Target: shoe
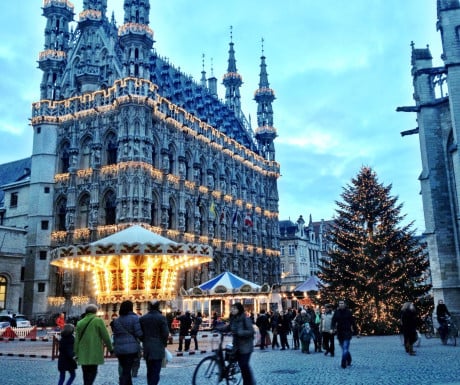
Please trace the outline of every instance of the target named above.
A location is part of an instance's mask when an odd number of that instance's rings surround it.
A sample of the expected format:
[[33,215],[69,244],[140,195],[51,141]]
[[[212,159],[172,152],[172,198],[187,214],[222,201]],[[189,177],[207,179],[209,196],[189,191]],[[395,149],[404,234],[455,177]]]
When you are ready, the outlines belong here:
[[331,357],[334,357],[334,353],[331,353]]
[[342,359],[341,363],[341,367],[345,369],[347,366],[346,360],[344,359]]
[[347,365],[350,366],[352,362],[352,359],[350,354],[348,352],[348,356],[346,362],[347,360]]
[[327,356],[329,352],[327,351],[325,351],[324,355]]
[[285,348],[281,348],[280,350],[287,350]]

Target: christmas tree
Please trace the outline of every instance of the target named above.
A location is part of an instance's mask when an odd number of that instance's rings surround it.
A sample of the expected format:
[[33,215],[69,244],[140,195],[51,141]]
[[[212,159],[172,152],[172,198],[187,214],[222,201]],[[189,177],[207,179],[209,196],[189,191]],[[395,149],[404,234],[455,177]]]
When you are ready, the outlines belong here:
[[321,300],[336,303],[338,299],[343,298],[347,300],[348,305],[354,314],[361,333],[366,334],[390,334],[398,331],[401,305],[408,301],[414,302],[417,306],[431,287],[427,282],[429,275],[429,262],[423,246],[414,235],[413,222],[407,225],[401,225],[401,221],[406,217],[401,214],[402,204],[397,204],[397,198],[390,196],[391,186],[379,185],[376,173],[370,167],[362,167],[359,173],[342,192],[343,202],[337,201],[336,216],[327,234],[327,239],[331,247],[327,257],[323,258],[319,276],[322,281]]

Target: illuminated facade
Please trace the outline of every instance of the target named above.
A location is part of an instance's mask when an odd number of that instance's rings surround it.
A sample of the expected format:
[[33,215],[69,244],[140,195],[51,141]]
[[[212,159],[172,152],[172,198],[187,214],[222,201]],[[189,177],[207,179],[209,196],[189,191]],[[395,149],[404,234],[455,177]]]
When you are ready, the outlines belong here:
[[[278,284],[280,279],[277,180],[281,169],[275,160],[273,114],[274,91],[269,87],[264,54],[260,64],[260,82],[254,98],[257,105],[257,128],[253,131],[241,110],[239,89],[243,80],[237,72],[233,40],[230,44],[228,68],[223,80],[226,91],[224,102],[217,98],[217,78],[207,78],[204,70],[199,84],[182,73],[153,49],[153,32],[149,26],[149,0],[124,0],[124,23],[119,27],[106,16],[107,0],[86,0],[75,31],[70,30],[74,15],[73,5],[68,0],[44,0],[43,13],[47,20],[44,49],[39,55],[39,67],[42,71],[41,100],[33,104],[31,121],[34,139],[29,190],[30,198],[24,284],[24,313],[30,315],[45,312],[50,302],[60,303],[62,298],[87,298],[92,296],[89,278],[82,274],[74,274],[64,269],[42,264],[38,256],[55,248],[92,242],[134,224],[139,224],[176,242],[206,244],[213,248],[213,261],[179,274],[177,287],[190,288],[226,270],[259,284]],[[45,289],[37,292],[38,283]]]

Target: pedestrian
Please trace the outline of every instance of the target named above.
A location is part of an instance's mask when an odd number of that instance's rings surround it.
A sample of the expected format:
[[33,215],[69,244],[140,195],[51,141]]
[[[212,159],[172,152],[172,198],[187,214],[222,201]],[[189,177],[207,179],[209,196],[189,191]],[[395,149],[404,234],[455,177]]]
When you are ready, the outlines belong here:
[[74,343],[75,339],[73,334],[74,330],[74,326],[71,324],[64,324],[62,327],[59,343],[58,370],[60,374],[58,385],[63,385],[65,380],[66,372],[68,371],[70,375],[69,379],[67,380],[66,385],[71,385],[73,382],[76,376],[77,363],[74,359],[75,354],[74,351]]
[[189,332],[191,328],[192,323],[192,319],[189,311],[187,310],[184,314],[180,314],[175,318],[180,322],[179,331],[179,344],[177,352],[182,352],[183,344],[185,339],[184,349],[185,353],[189,351],[190,343],[191,341]]
[[192,318],[192,322],[193,320],[192,326],[190,330],[190,335],[192,341],[193,339],[195,347],[195,349],[197,352],[199,348],[198,346],[198,342],[197,335],[199,331],[200,327],[202,323],[202,314],[201,312],[197,312],[197,314],[193,317]]
[[260,335],[260,350],[264,350],[266,345],[268,334],[268,332],[270,328],[270,323],[267,315],[265,309],[261,309],[259,316],[257,318],[256,322],[256,326],[258,327]]
[[311,326],[314,336],[314,340],[315,352],[322,352],[321,344],[322,342],[322,336],[320,330],[321,314],[322,314],[319,308],[317,307],[314,312],[313,319],[313,323],[312,321]]
[[404,344],[406,352],[411,355],[415,355],[416,354],[413,348],[413,344],[417,341],[417,319],[416,308],[412,302],[407,302],[402,305],[401,311],[401,326],[404,339]]
[[275,347],[279,347],[278,338],[278,323],[279,313],[280,312],[276,311],[271,313],[270,321],[271,325],[272,337],[272,349],[275,349]]
[[321,317],[320,330],[321,331],[323,347],[325,351],[324,356],[329,354],[334,357],[335,346],[334,345],[334,334],[331,327],[332,319],[334,313],[331,304],[325,304],[325,310]]
[[309,318],[305,309],[302,309],[299,313],[294,320],[297,326],[299,333],[299,338],[300,342],[301,352],[309,354],[309,345],[312,337],[311,333],[310,322]]
[[83,381],[83,385],[92,385],[97,375],[97,371],[98,365],[104,364],[104,345],[112,355],[113,353],[113,348],[110,336],[105,325],[103,320],[97,316],[98,307],[94,304],[89,304],[86,308],[85,316],[78,322],[76,327],[75,346],[74,348],[78,363],[82,367]]
[[291,328],[293,336],[293,349],[297,351],[300,347],[299,330],[300,332],[299,326],[296,321],[297,313],[295,309],[293,309],[292,312],[291,324]]
[[436,315],[439,326],[438,330],[442,343],[446,343],[448,332],[448,325],[447,320],[449,316],[450,318],[450,312],[449,312],[447,307],[442,299],[438,299],[438,304],[436,308]]
[[148,303],[148,313],[144,315],[140,318],[140,323],[143,333],[143,350],[147,368],[147,385],[155,385],[159,384],[162,362],[165,357],[165,350],[168,341],[169,331],[166,317],[160,312],[160,301],[154,300]]
[[119,385],[132,385],[132,370],[135,363],[141,350],[140,341],[143,337],[143,333],[140,324],[138,315],[133,312],[133,302],[126,300],[121,303],[119,311],[119,317],[113,320],[112,327],[114,343],[114,352],[117,357],[121,371],[119,378]]
[[58,331],[62,331],[66,322],[65,319],[65,312],[64,314],[63,312],[59,314],[55,321],[56,325],[56,330]]
[[290,324],[290,320],[289,316],[282,311],[281,310],[278,320],[278,324],[277,328],[278,334],[280,338],[281,349],[279,350],[284,350],[289,349],[288,339],[287,338],[291,331]]
[[243,306],[239,301],[231,306],[230,324],[220,329],[223,331],[231,331],[233,338],[233,348],[240,368],[243,381],[243,385],[255,385],[255,381],[249,363],[251,355],[253,351],[254,339],[254,331],[253,324],[250,318],[246,317]]
[[346,305],[345,300],[339,300],[338,309],[334,313],[331,322],[331,332],[336,331],[338,341],[342,349],[341,367],[344,368],[351,365],[352,361],[352,357],[349,350],[350,344],[352,337],[353,333],[357,331],[355,320],[351,312]]

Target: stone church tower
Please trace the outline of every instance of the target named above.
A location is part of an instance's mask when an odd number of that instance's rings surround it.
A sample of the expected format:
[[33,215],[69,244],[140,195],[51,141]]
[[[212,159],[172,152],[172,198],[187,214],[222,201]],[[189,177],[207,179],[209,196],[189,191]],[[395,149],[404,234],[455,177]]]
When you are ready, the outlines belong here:
[[34,138],[30,182],[30,200],[25,277],[24,314],[46,312],[48,297],[67,297],[88,295],[89,279],[82,273],[73,274],[51,267],[46,257],[52,248],[94,241],[136,223],[175,241],[206,243],[214,248],[214,262],[184,273],[178,285],[188,289],[223,271],[230,271],[256,283],[280,283],[277,179],[281,170],[275,159],[273,113],[274,92],[269,88],[264,54],[261,58],[260,84],[255,96],[258,126],[254,132],[241,110],[239,89],[243,80],[237,72],[233,40],[230,44],[228,72],[224,75],[223,83],[227,91],[225,101],[218,100],[215,77],[206,80],[204,72],[200,84],[185,75],[154,49],[154,36],[149,24],[150,3],[146,0],[124,0],[124,21],[119,28],[113,18],[107,19],[107,0],[84,0],[75,30],[71,26],[75,15],[73,6],[68,0],[44,0],[43,15],[47,18],[44,49],[39,55],[39,67],[43,73],[40,89],[41,100],[33,104],[31,120]]
[[420,178],[426,229],[425,235],[428,246],[435,304],[442,298],[452,312],[460,314],[460,177],[460,160],[458,148],[460,133],[460,6],[459,0],[437,0],[437,26],[441,36],[443,52],[441,57],[444,63],[442,67],[433,67],[430,48],[416,48],[412,44],[412,70],[415,106],[399,107],[398,111],[417,113],[418,128],[402,133],[406,134],[419,133],[422,164],[423,169]]

